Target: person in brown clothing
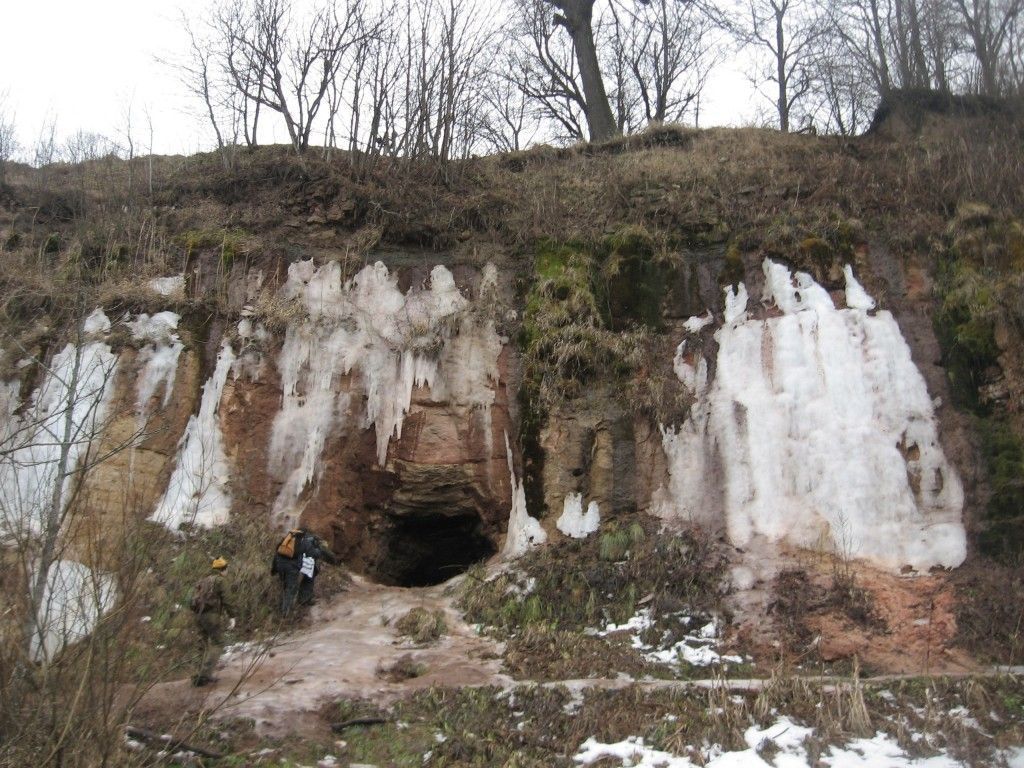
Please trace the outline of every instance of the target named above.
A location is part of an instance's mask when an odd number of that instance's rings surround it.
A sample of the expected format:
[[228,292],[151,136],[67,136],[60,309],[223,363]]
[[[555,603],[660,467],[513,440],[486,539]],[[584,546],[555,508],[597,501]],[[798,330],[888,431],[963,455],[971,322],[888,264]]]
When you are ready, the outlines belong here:
[[194,588],[190,607],[195,614],[197,626],[201,639],[201,654],[199,670],[193,680],[193,686],[202,686],[215,681],[212,673],[222,652],[223,615],[227,608],[224,596],[224,585],[222,575],[227,566],[227,561],[221,556],[211,562],[213,572],[201,579]]

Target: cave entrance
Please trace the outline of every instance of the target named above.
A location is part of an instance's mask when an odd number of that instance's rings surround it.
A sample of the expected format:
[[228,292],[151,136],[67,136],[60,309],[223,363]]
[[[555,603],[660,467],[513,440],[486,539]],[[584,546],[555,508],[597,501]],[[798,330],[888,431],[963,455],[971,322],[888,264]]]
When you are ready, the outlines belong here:
[[496,551],[495,544],[481,532],[481,518],[476,514],[441,514],[419,513],[393,516],[374,576],[379,583],[405,587],[421,587],[442,583],[465,571],[471,566],[492,556]]

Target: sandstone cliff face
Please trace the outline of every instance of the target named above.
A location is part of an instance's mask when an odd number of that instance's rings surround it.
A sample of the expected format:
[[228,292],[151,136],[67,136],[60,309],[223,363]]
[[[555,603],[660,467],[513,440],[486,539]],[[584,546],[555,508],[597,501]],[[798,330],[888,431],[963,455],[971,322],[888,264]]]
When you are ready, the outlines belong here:
[[[856,456],[837,454],[837,464],[810,468],[819,480],[803,489],[793,449],[821,453],[798,428],[791,444],[761,445],[751,426],[780,398],[815,403],[811,390],[788,390],[783,334],[787,317],[806,325],[816,339],[834,305],[843,306],[841,267],[817,266],[821,283],[779,272],[768,287],[768,262],[744,261],[735,284],[765,302],[742,302],[710,279],[724,254],[709,251],[709,259],[657,295],[655,336],[677,349],[671,365],[647,372],[648,380],[675,382],[690,410],[678,421],[662,421],[658,413],[635,408],[611,371],[594,371],[573,395],[551,405],[536,428],[535,448],[520,459],[520,348],[495,330],[513,302],[511,280],[491,267],[365,267],[350,283],[342,280],[338,263],[293,262],[270,288],[285,306],[285,322],[273,333],[250,305],[267,286],[262,274],[237,274],[231,284],[244,313],[237,327],[218,324],[186,338],[171,379],[172,397],[158,390],[143,407],[136,395],[148,355],[139,341],[122,348],[111,407],[112,419],[98,450],[135,441],[90,477],[79,502],[101,529],[126,508],[160,519],[160,510],[178,509],[169,524],[210,524],[224,519],[204,516],[208,496],[230,506],[230,515],[255,516],[283,528],[301,523],[319,532],[352,567],[389,584],[436,582],[499,550],[513,501],[505,436],[511,438],[513,471],[534,472],[534,514],[550,535],[559,535],[559,514],[578,503],[608,521],[638,511],[654,513],[675,524],[697,523],[720,532],[740,548],[762,539],[871,559],[890,568],[957,564],[964,556],[933,542],[884,555],[868,540],[873,510],[890,504],[879,499],[844,502]],[[883,253],[865,251],[858,260],[865,286],[883,296],[900,321],[884,332],[903,334],[928,387],[903,433],[892,436],[893,460],[908,467],[891,481],[911,517],[938,503],[955,528],[963,507],[958,478],[964,477],[968,512],[977,505],[976,456],[964,420],[945,401],[945,378],[927,313],[927,277],[912,265],[906,274]],[[823,379],[863,376],[873,392],[874,418],[906,395],[884,359],[821,361],[830,344],[810,353]],[[749,383],[728,395],[726,376],[757,376],[764,369],[768,399],[723,433],[718,410],[750,396]],[[734,339],[743,322],[765,330],[755,359],[735,358]],[[212,443],[189,444],[202,419],[220,437]],[[909,520],[882,527],[888,540],[908,535]],[[934,438],[912,425],[931,419],[932,397],[938,409]],[[861,427],[831,424],[840,445]],[[807,506],[807,525],[781,519]],[[876,310],[846,309],[870,324]],[[616,312],[636,312],[628,297],[619,299]],[[214,442],[226,461],[225,471],[213,460]],[[715,406],[711,393],[720,389],[725,400]],[[945,469],[943,450],[957,469]]]

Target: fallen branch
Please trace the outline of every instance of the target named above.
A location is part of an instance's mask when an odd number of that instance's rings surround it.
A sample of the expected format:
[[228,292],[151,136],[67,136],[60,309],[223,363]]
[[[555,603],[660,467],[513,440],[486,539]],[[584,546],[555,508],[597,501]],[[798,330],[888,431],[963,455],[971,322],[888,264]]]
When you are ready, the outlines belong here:
[[348,728],[356,726],[363,726],[383,724],[391,721],[384,718],[376,717],[365,717],[347,720],[340,723],[332,724],[330,729],[335,733],[340,733]]
[[125,732],[128,737],[138,740],[150,748],[158,748],[170,752],[177,752],[181,751],[190,752],[199,756],[211,759],[221,759],[225,755],[194,745],[190,744],[167,735],[162,735],[146,729],[129,725],[125,727]]

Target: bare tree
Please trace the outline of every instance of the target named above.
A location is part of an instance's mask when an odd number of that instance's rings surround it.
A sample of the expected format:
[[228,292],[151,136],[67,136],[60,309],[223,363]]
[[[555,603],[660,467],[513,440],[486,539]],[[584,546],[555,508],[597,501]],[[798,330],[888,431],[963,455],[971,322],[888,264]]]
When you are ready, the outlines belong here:
[[878,96],[884,96],[895,88],[906,89],[934,88],[943,91],[951,91],[957,84],[957,58],[962,47],[961,40],[962,35],[951,0],[844,0],[834,4],[825,4],[833,33],[841,39],[846,51],[842,58],[855,62],[872,82]]
[[516,152],[525,148],[536,134],[539,128],[531,112],[530,102],[524,93],[507,74],[510,67],[514,65],[514,58],[506,57],[503,61],[503,71],[494,71],[490,73],[486,85],[481,94],[487,108],[480,126],[481,137],[495,152]]
[[[615,50],[622,50],[637,104],[642,110],[642,123],[681,121],[691,108],[695,108],[716,58],[713,48],[716,21],[706,8],[694,2],[675,0],[651,0],[639,4],[613,0],[612,11],[616,33]],[[618,106],[620,113],[625,110],[626,103]]]
[[227,87],[218,64],[218,42],[215,28],[207,24],[205,30],[198,30],[189,18],[183,14],[182,23],[189,40],[189,48],[185,58],[173,64],[187,89],[201,100],[205,118],[212,128],[216,141],[216,146],[226,169],[232,166],[234,149],[237,139],[235,114],[237,102],[236,94]]
[[1007,90],[1005,73],[1011,58],[1011,51],[1020,49],[1020,41],[1011,39],[1011,34],[1017,30],[1016,23],[1024,6],[1024,0],[954,0],[961,24],[970,43],[970,49],[976,59],[979,75],[979,89],[983,94],[995,96]]
[[8,105],[8,95],[0,92],[0,185],[5,184],[7,167],[19,150],[17,138],[14,111]]
[[58,150],[56,134],[57,119],[52,115],[48,115],[42,123],[37,140],[33,148],[33,164],[37,169],[50,164],[58,160]]
[[514,25],[510,25],[510,55],[505,69],[506,75],[534,106],[539,117],[555,124],[555,138],[571,141],[583,140],[585,133],[585,120],[586,100],[578,76],[576,59],[571,44],[556,29],[552,15],[543,0],[518,0]]
[[842,37],[830,28],[829,33],[823,37],[815,49],[814,57],[810,64],[812,87],[807,99],[806,111],[823,130],[848,136],[856,134],[866,127],[872,116],[876,101],[876,91],[870,76],[851,52]]
[[775,87],[773,98],[781,131],[788,132],[791,126],[791,117],[795,107],[810,91],[812,84],[811,64],[815,57],[816,47],[822,39],[827,27],[821,15],[815,7],[801,0],[748,0],[744,22],[739,28],[742,40],[762,54],[763,67],[756,76],[755,81],[772,83]]
[[362,27],[357,21],[362,11],[361,0],[348,0],[340,9],[333,5],[316,8],[302,27],[296,22],[290,0],[234,0],[234,4],[222,10],[217,17],[227,44],[222,53],[235,90],[248,102],[277,112],[282,118],[295,152],[302,153],[309,147],[312,131],[347,51],[358,44]]

